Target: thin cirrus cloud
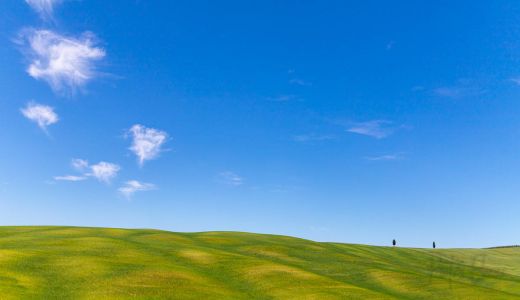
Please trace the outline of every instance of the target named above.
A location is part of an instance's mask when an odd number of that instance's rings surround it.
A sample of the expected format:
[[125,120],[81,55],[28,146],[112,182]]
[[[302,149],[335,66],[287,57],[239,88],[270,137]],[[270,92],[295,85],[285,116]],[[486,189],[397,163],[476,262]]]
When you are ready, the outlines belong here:
[[361,122],[355,123],[347,129],[347,132],[368,136],[378,139],[382,139],[387,137],[393,134],[397,129],[393,124],[393,122],[385,120],[371,120],[373,121]]
[[403,155],[399,153],[397,154],[389,154],[381,155],[377,156],[365,157],[366,160],[371,161],[392,161],[399,160],[403,159]]
[[21,113],[28,119],[36,123],[42,130],[46,131],[47,126],[57,123],[59,119],[58,115],[55,113],[53,108],[49,106],[40,104],[33,102],[31,102],[26,105],[26,107],[21,109]]
[[89,164],[87,160],[81,159],[72,159],[71,164],[72,167],[76,170],[80,172],[82,172],[89,168]]
[[143,183],[136,180],[132,180],[125,182],[125,184],[121,187],[118,190],[121,194],[128,198],[129,198],[134,194],[137,192],[154,190],[157,187],[153,184],[149,183]]
[[303,134],[299,135],[292,136],[292,140],[296,142],[307,143],[305,142],[323,141],[336,139],[336,136],[332,135],[312,134]]
[[476,81],[472,79],[465,79],[463,78],[458,80],[454,85],[448,86],[443,86],[433,89],[434,94],[442,97],[454,99],[456,100],[459,99],[471,97],[475,97],[486,93],[486,90]]
[[458,86],[451,86],[449,87],[441,87],[434,89],[434,93],[439,96],[449,98],[456,99],[460,99],[468,97],[477,96],[482,94],[486,91],[478,87]]
[[168,134],[164,131],[152,128],[148,128],[140,124],[136,124],[131,127],[128,132],[132,138],[132,143],[129,149],[137,156],[139,164],[142,166],[145,161],[154,159],[158,157],[162,150],[162,147],[168,138]]
[[244,179],[242,177],[235,173],[230,171],[225,171],[218,174],[218,180],[220,183],[232,186],[239,186],[243,184],[244,183]]
[[302,86],[308,86],[312,85],[311,82],[303,80],[304,79],[294,78],[292,79],[290,79],[289,82],[291,84]]
[[45,20],[52,19],[53,14],[55,5],[59,4],[62,0],[25,0],[25,1],[32,9],[38,13],[41,18]]
[[116,177],[121,168],[116,164],[102,161],[98,163],[93,165],[89,165],[88,161],[83,159],[72,159],[71,164],[72,168],[81,173],[81,175],[75,175],[55,176],[53,180],[60,181],[73,181],[73,182],[86,180],[90,177],[92,177],[103,183],[110,183],[112,179]]
[[106,54],[104,49],[95,45],[95,37],[92,33],[88,32],[83,33],[79,38],[67,37],[49,30],[36,30],[30,29],[23,32],[21,36],[21,43],[28,46],[25,52],[30,62],[27,71],[30,76],[38,80],[42,80],[49,84],[53,91],[64,94],[73,93],[85,86],[85,84],[97,76],[96,68],[96,62],[104,58]]
[[86,180],[88,178],[85,176],[67,175],[63,176],[56,176],[55,175],[54,180],[59,181],[70,181],[74,182]]
[[509,80],[517,85],[520,85],[520,77],[513,77],[515,78],[512,78]]
[[267,100],[273,102],[286,102],[297,101],[301,101],[301,99],[295,95],[290,94],[286,94],[284,95],[280,95],[273,97],[268,97]]

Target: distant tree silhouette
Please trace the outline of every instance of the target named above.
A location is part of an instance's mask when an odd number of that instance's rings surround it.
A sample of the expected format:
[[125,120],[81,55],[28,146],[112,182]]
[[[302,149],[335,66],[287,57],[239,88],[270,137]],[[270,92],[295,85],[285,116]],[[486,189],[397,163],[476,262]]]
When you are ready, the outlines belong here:
[[433,245],[434,250],[436,248],[436,244],[434,240]]
[[393,239],[392,243],[395,248],[396,245],[396,241],[397,240]]

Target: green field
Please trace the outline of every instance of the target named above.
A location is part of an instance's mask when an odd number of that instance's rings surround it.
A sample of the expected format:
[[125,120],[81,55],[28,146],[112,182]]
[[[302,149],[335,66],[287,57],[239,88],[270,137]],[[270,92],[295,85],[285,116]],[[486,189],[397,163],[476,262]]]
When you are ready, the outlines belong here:
[[381,247],[333,243],[322,243],[285,236],[230,232],[178,233],[164,231],[66,227],[0,227],[0,299],[121,299],[130,298],[153,299],[414,299],[520,299],[520,248],[484,249],[420,249]]

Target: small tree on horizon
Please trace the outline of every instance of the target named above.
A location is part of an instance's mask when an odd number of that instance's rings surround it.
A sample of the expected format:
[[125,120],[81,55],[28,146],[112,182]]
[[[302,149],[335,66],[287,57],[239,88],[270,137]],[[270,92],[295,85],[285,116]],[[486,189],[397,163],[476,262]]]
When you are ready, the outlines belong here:
[[395,248],[396,245],[396,241],[397,240],[393,239],[392,243]]
[[436,244],[434,240],[433,245],[433,249],[435,249],[436,248]]

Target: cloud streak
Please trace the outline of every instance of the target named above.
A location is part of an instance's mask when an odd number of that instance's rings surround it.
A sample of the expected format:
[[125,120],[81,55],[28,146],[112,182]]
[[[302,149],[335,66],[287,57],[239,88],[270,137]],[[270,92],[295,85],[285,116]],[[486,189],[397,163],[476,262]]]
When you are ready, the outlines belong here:
[[520,85],[520,77],[514,77],[516,78],[512,78],[509,80],[517,85]]
[[26,30],[22,35],[22,42],[27,45],[26,54],[30,62],[27,72],[30,76],[38,80],[42,80],[49,84],[53,91],[60,93],[73,93],[77,90],[82,88],[86,83],[96,77],[97,73],[95,67],[96,62],[105,57],[105,49],[95,46],[95,38],[92,33],[86,32],[78,38],[66,37],[49,30]]
[[469,79],[459,79],[455,85],[449,86],[444,86],[433,89],[433,92],[438,96],[454,99],[459,99],[478,96],[486,93],[486,90],[481,87],[478,83],[473,80]]
[[71,164],[72,168],[82,174],[80,175],[75,175],[55,176],[54,179],[56,181],[82,181],[92,177],[103,183],[109,184],[113,178],[115,178],[120,170],[120,166],[116,164],[102,161],[98,163],[93,165],[89,165],[88,161],[83,159],[72,159]]
[[296,135],[292,137],[293,141],[298,142],[304,143],[308,142],[319,141],[323,141],[336,139],[336,136],[332,135],[327,135],[309,134],[303,134],[299,135]]
[[145,161],[154,159],[158,157],[162,149],[163,144],[167,141],[168,135],[166,132],[156,129],[152,128],[148,128],[142,125],[136,124],[130,128],[129,133],[132,137],[132,143],[129,149],[137,156],[139,164],[142,166]]
[[149,183],[143,183],[136,180],[132,180],[128,181],[121,187],[118,190],[121,194],[128,198],[132,196],[137,192],[148,191],[156,189],[156,185]]
[[226,171],[218,174],[219,178],[219,182],[220,182],[227,185],[234,186],[238,186],[242,185],[244,180],[242,177],[235,173],[230,171]]
[[23,115],[28,119],[38,124],[38,125],[42,130],[46,131],[47,126],[57,123],[59,119],[57,114],[55,113],[53,108],[49,106],[45,105],[38,104],[38,103],[31,102],[26,105],[26,107],[20,110]]
[[371,121],[354,123],[351,127],[347,129],[347,132],[368,136],[378,139],[382,139],[387,137],[393,134],[397,129],[393,126],[393,122],[385,120],[373,120]]
[[459,99],[472,96],[476,96],[481,94],[485,92],[481,89],[476,87],[459,87],[456,86],[452,87],[442,87],[434,89],[434,93],[440,96],[455,99]]
[[72,159],[71,164],[74,169],[80,172],[82,172],[89,168],[89,164],[87,160],[81,159]]
[[25,0],[26,3],[35,11],[39,14],[41,18],[45,20],[52,19],[53,14],[55,5],[61,2],[61,0]]
[[88,178],[85,176],[80,176],[70,175],[67,175],[63,176],[56,176],[55,175],[54,180],[59,181],[70,181],[74,182],[86,180]]
[[369,157],[365,157],[366,160],[373,161],[392,161],[404,159],[402,158],[404,157],[400,154],[387,154],[385,155],[375,156]]
[[289,82],[291,84],[302,86],[309,86],[313,85],[309,82],[302,79],[296,78],[292,78],[294,79],[290,79]]
[[287,102],[296,101],[300,101],[302,100],[295,95],[289,94],[286,95],[280,95],[273,97],[268,97],[267,100],[273,102]]

